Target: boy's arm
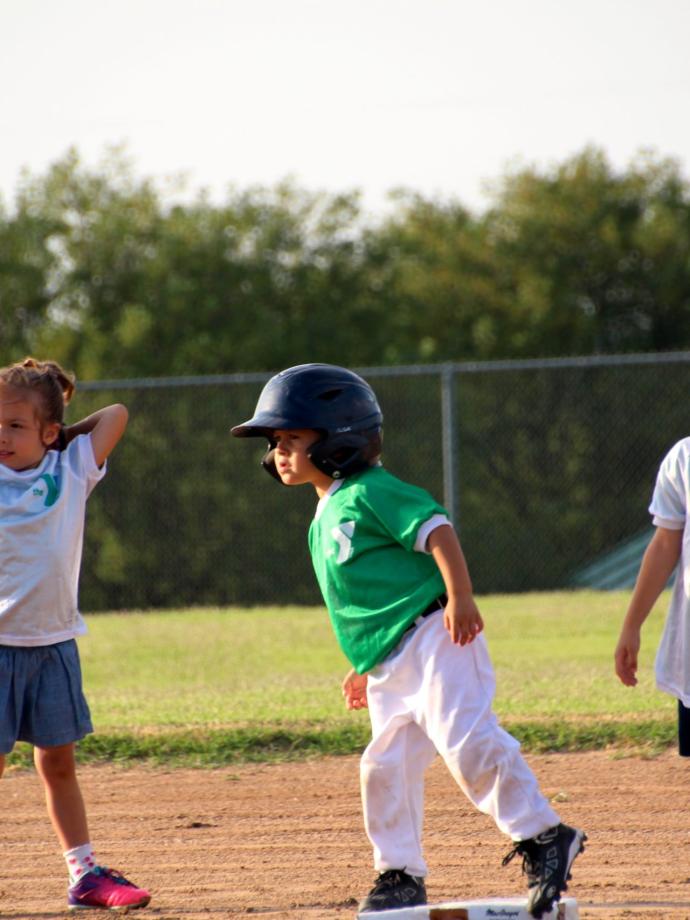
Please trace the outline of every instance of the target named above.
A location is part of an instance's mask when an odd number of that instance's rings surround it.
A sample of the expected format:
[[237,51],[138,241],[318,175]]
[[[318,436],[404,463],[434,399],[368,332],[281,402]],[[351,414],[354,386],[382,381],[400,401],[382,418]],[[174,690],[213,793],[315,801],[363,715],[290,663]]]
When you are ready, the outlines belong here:
[[643,557],[633,594],[623,624],[614,656],[616,674],[625,686],[634,686],[637,682],[636,676],[641,629],[655,602],[667,583],[679,559],[681,550],[683,531],[658,527]]
[[103,464],[122,436],[126,428],[128,419],[128,411],[123,404],[113,404],[97,411],[72,425],[63,428],[64,441],[65,447],[75,436],[83,434],[90,434],[95,459],[98,466]]
[[448,523],[435,528],[428,537],[427,545],[442,575],[446,588],[448,599],[444,615],[444,624],[450,635],[453,642],[464,645],[472,641],[483,629],[483,620],[474,600],[469,572],[461,546],[454,528]]

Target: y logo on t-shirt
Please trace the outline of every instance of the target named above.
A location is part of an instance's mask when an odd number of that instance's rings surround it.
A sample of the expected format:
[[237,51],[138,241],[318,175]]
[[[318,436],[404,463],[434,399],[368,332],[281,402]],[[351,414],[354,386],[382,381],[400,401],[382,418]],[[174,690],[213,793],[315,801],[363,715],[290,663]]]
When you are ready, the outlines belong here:
[[[331,534],[339,546],[336,561],[339,564],[343,563],[351,557],[352,553],[352,540],[355,528],[355,521],[342,522],[331,529]],[[334,551],[330,551],[331,556]]]
[[33,490],[33,494],[39,496],[46,495],[44,502],[45,507],[51,507],[57,499],[59,494],[59,489],[57,481],[51,474],[44,474],[39,477],[39,481],[45,482],[46,492],[39,486],[35,486]]

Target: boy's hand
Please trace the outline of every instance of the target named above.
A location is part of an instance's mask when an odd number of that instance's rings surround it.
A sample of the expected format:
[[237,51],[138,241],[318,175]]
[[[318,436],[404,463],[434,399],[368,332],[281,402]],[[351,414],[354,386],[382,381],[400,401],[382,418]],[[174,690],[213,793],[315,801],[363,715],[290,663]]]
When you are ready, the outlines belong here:
[[452,642],[462,646],[473,641],[484,628],[483,620],[472,595],[462,599],[449,597],[444,612],[444,625],[450,635]]
[[437,527],[428,535],[427,546],[438,567],[444,582],[448,599],[444,613],[444,625],[454,644],[464,645],[473,641],[483,629],[483,621],[473,597],[472,586],[465,558],[456,533],[452,525],[448,523]]
[[638,655],[640,647],[640,631],[636,629],[627,629],[623,628],[614,654],[616,674],[624,685],[633,687],[638,683],[636,673],[638,665]]
[[345,700],[346,707],[350,710],[357,710],[368,707],[366,692],[367,684],[367,674],[360,675],[353,668],[347,674],[342,683],[342,693]]

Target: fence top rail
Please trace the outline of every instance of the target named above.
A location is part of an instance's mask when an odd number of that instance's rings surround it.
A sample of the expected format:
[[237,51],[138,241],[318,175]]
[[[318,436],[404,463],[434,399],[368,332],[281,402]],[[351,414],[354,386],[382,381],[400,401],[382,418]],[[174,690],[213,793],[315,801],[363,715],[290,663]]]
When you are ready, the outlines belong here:
[[[525,359],[509,359],[486,361],[447,362],[443,363],[353,368],[360,374],[370,377],[388,377],[484,373],[489,372],[624,366],[654,365],[690,363],[690,351],[674,352],[600,355]],[[113,379],[97,381],[79,381],[80,390],[165,388],[235,384],[254,384],[265,383],[276,371],[244,372],[211,375]]]

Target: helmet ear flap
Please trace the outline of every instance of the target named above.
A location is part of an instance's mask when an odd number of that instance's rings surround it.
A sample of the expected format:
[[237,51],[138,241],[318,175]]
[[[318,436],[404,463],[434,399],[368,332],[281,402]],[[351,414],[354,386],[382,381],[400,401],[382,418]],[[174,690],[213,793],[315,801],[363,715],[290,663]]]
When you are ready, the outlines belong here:
[[269,442],[269,448],[268,450],[262,459],[261,463],[263,468],[272,476],[277,480],[282,483],[275,464],[275,452],[276,448],[274,442]]
[[379,428],[364,432],[347,432],[328,436],[314,444],[308,452],[309,458],[316,467],[333,479],[340,479],[366,468],[379,456],[381,448],[381,436]]

